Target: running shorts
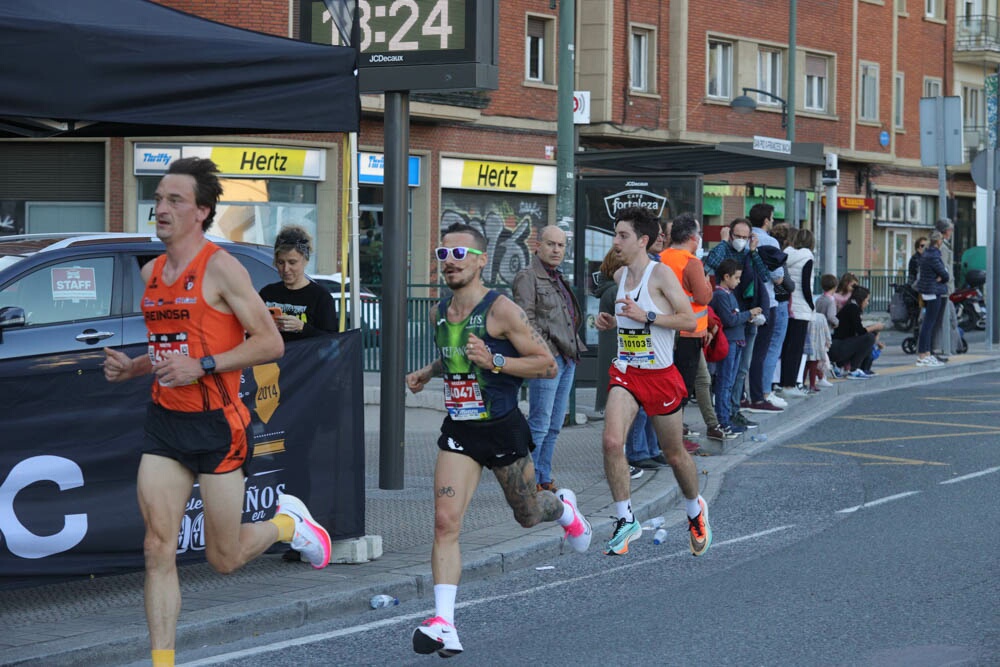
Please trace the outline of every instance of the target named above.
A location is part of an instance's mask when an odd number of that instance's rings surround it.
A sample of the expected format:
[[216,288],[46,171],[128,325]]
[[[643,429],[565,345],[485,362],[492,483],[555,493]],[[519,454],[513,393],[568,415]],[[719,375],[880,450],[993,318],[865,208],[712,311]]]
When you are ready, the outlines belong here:
[[682,408],[682,402],[688,395],[687,388],[675,364],[663,369],[646,369],[626,366],[623,372],[613,363],[609,369],[609,392],[612,387],[619,386],[627,390],[643,408],[649,416],[673,414]]
[[468,456],[484,467],[490,469],[507,466],[524,457],[528,456],[534,447],[528,423],[520,409],[514,408],[504,416],[484,421],[456,421],[447,416],[442,425],[438,445],[441,450],[454,452]]
[[147,411],[143,453],[166,457],[177,461],[196,474],[224,474],[243,467],[246,475],[246,466],[252,457],[252,441],[248,430],[237,411],[224,408],[209,411],[185,412],[170,410],[151,402]]

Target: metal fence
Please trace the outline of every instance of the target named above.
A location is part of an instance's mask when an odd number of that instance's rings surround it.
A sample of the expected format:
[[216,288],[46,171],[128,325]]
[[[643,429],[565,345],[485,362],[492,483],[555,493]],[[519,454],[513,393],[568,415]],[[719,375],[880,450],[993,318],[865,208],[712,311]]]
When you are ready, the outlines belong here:
[[[888,311],[889,303],[894,292],[892,284],[906,282],[907,276],[905,271],[875,270],[849,269],[858,279],[859,283],[870,290],[870,300],[866,312],[872,313]],[[821,290],[814,293],[821,294]]]

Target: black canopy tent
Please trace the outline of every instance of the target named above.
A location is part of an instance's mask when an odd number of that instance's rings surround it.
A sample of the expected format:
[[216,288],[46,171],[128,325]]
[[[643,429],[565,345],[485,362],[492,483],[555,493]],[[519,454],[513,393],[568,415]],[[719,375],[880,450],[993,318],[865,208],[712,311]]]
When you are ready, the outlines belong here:
[[781,168],[792,166],[822,167],[826,164],[822,143],[791,143],[789,153],[755,149],[753,143],[723,142],[718,144],[696,145],[678,145],[635,148],[590,150],[576,154],[574,158],[579,167],[640,174],[682,172],[714,174]]
[[356,51],[352,48],[313,44],[240,29],[192,16],[143,0],[21,0],[0,3],[0,51],[3,55],[0,136],[15,137],[69,136],[176,135],[277,131],[350,132],[359,129],[360,105],[356,72]]

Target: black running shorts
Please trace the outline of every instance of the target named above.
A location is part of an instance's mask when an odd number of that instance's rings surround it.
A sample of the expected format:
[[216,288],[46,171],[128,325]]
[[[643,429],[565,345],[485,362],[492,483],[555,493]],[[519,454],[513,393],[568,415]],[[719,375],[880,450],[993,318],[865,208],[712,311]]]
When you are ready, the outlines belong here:
[[233,410],[220,409],[204,412],[183,412],[166,409],[152,402],[147,411],[143,452],[176,460],[195,474],[222,474],[243,468],[246,475],[246,466],[252,457],[252,439],[247,426],[242,425],[240,416]]
[[504,416],[485,421],[456,421],[447,416],[442,425],[442,433],[438,441],[439,449],[466,455],[488,469],[507,466],[524,457],[528,456],[534,447],[527,421],[522,413],[517,407]]

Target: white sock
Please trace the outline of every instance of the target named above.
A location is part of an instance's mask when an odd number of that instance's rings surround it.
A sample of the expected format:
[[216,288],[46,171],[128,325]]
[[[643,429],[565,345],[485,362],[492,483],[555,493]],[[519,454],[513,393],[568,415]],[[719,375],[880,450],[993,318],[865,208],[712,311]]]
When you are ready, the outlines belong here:
[[572,524],[576,516],[576,513],[569,503],[562,501],[564,509],[562,516],[556,520],[560,526],[567,527]]
[[689,518],[694,518],[698,516],[702,510],[699,501],[700,496],[693,499],[685,499],[686,508],[686,512]]
[[615,510],[617,517],[624,518],[629,522],[635,521],[630,502],[630,498],[623,501],[615,501]]
[[455,603],[457,592],[457,585],[441,584],[435,584],[434,589],[435,605],[436,615],[454,625],[454,619]]

